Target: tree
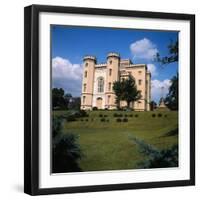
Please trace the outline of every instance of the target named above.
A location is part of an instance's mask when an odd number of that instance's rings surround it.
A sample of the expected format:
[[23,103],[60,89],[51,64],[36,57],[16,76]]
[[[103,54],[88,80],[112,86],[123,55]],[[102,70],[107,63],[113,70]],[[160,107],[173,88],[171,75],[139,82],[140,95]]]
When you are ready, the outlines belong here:
[[74,134],[70,133],[64,133],[63,130],[62,119],[54,116],[53,120],[52,135],[53,150],[52,148],[52,169],[53,173],[75,172],[78,172],[82,170],[79,166],[78,162],[81,158],[82,156],[80,146],[78,142],[78,136]]
[[52,100],[53,108],[59,107],[57,108],[62,108],[66,106],[64,96],[64,90],[62,88],[58,89],[59,88],[53,88],[52,91]]
[[168,44],[168,49],[169,51],[167,56],[164,56],[162,58],[158,52],[156,56],[156,61],[161,63],[162,64],[169,64],[175,62],[179,61],[178,60],[178,53],[179,55],[178,46],[178,39],[175,40],[177,41],[171,41],[169,45]]
[[67,108],[69,108],[68,105],[69,107],[69,103],[72,97],[72,95],[70,93],[66,93],[64,96],[65,103]]
[[[167,96],[164,101],[168,108],[172,110],[178,110],[178,72],[177,75],[172,77],[171,81],[171,85],[169,89],[169,94],[168,92]],[[175,62],[177,62],[179,57],[178,41],[178,37],[176,40],[177,41],[171,41],[168,47],[169,52],[167,56],[161,57],[158,53],[156,59],[156,60],[162,64],[169,64]]]
[[157,104],[155,101],[151,101],[150,104],[150,109],[152,112],[155,108],[156,110]]
[[124,83],[123,84],[124,79],[123,81],[115,81],[113,84],[113,89],[115,93],[116,97],[116,102],[118,110],[120,107],[120,102],[123,98],[123,93],[124,87],[123,89]]
[[123,100],[127,102],[127,108],[130,108],[130,103],[139,100],[141,97],[141,92],[138,90],[137,89],[136,85],[135,80],[130,74],[129,77],[126,79],[122,79],[122,82],[121,80],[117,81],[114,82],[113,87],[114,92],[115,92],[117,104],[119,105],[120,101]]
[[69,102],[68,105],[68,109],[75,110],[80,110],[81,102],[81,98],[79,97],[72,97]]
[[169,87],[169,91],[166,98],[165,99],[165,103],[169,109],[174,110],[178,110],[178,72],[177,75],[173,76],[171,80],[171,86]]

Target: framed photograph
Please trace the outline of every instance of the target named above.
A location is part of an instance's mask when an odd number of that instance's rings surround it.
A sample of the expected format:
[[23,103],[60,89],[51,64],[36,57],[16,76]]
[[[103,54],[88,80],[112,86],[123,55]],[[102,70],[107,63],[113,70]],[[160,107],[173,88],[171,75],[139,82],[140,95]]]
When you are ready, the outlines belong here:
[[25,26],[24,30],[25,40],[25,75],[24,160],[24,192],[33,195],[85,192],[132,189],[195,185],[195,16],[190,14],[183,14],[117,10],[89,8],[32,5],[25,8]]

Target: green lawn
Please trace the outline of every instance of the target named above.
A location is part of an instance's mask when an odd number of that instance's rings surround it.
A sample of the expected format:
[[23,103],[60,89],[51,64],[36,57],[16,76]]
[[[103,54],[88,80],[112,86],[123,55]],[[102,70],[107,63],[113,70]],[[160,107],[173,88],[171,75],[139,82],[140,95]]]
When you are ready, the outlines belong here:
[[[131,112],[119,111],[88,111],[89,117],[79,118],[74,122],[64,122],[65,133],[73,133],[79,135],[79,142],[84,156],[79,163],[83,171],[105,170],[134,169],[137,162],[144,159],[144,156],[139,153],[137,148],[131,139],[132,136],[139,138],[150,144],[151,144],[161,149],[167,148],[178,142],[178,136],[165,136],[165,133],[177,127],[178,121],[178,113],[174,111],[150,112],[137,112],[129,111]],[[124,115],[128,115],[128,122],[116,122],[117,117],[113,117],[114,113],[122,113],[124,117],[120,117],[121,119],[125,118]],[[54,111],[53,115],[62,115],[67,113],[67,111]],[[100,114],[108,116],[104,118],[109,122],[101,122]],[[158,113],[162,113],[162,117],[158,117]],[[156,117],[151,117],[154,112]],[[134,116],[138,114],[138,118]]]

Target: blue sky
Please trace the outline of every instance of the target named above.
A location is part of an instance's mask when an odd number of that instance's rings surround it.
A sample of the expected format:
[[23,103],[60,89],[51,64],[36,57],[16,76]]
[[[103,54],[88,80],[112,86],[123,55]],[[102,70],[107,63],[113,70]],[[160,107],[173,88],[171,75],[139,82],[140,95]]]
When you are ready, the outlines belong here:
[[116,52],[120,53],[121,58],[128,58],[132,60],[132,62],[136,64],[143,63],[147,65],[152,74],[152,100],[158,101],[161,94],[160,87],[164,87],[164,94],[168,93],[168,88],[170,84],[170,80],[173,75],[175,75],[178,70],[178,64],[176,63],[170,64],[163,67],[152,59],[157,52],[164,56],[168,54],[168,49],[167,47],[171,40],[175,41],[178,36],[178,32],[160,31],[125,29],[104,28],[84,27],[60,26],[55,25],[51,27],[52,49],[51,48],[52,59],[52,65],[53,69],[52,71],[53,87],[62,87],[66,93],[70,93],[74,96],[80,96],[81,90],[82,64],[82,58],[86,55],[93,55],[97,57],[97,62],[99,63],[106,62],[106,55],[110,52]]

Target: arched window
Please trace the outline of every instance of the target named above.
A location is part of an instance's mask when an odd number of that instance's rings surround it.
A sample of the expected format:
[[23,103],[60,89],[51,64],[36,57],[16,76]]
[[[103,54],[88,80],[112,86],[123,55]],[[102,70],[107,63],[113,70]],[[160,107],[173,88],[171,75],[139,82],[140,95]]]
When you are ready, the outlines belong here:
[[99,77],[98,80],[98,91],[99,93],[104,92],[104,81],[103,77]]

